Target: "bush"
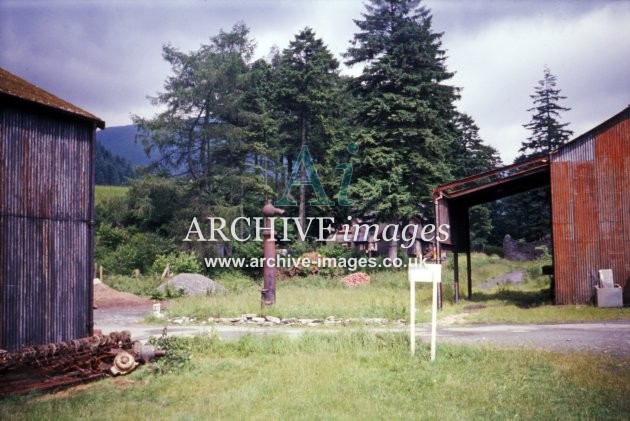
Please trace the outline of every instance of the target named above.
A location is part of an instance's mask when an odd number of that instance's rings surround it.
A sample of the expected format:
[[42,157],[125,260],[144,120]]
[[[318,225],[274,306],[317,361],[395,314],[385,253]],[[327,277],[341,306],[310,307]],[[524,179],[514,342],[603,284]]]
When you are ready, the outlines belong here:
[[289,247],[289,251],[291,256],[300,256],[306,253],[310,253],[313,249],[310,245],[309,243],[296,241]]
[[352,256],[351,250],[338,244],[334,244],[328,245],[321,246],[317,248],[317,253],[322,256],[327,257],[338,259],[340,258],[344,258],[346,259]]
[[[249,263],[253,259],[259,259],[263,257],[263,243],[256,241],[251,241],[247,242],[242,242],[234,243],[232,251],[235,258],[244,258]],[[252,267],[248,263],[248,267],[240,268],[241,271],[251,276],[262,276],[263,270],[261,267]]]
[[158,338],[154,337],[149,339],[148,343],[155,346],[158,349],[166,351],[166,354],[155,362],[152,367],[154,374],[165,374],[176,373],[189,369],[191,366],[192,339],[183,337],[167,336],[165,334]]
[[173,274],[186,273],[202,273],[202,266],[200,263],[198,258],[194,252],[189,252],[179,251],[170,253],[168,255],[162,254],[157,255],[152,265],[151,272],[159,275],[163,272],[167,265],[170,265],[170,269]]
[[96,221],[100,224],[104,224],[115,225],[123,223],[127,220],[129,211],[128,204],[128,200],[126,194],[123,196],[116,196],[105,199],[95,204],[95,209]]
[[498,246],[488,245],[486,245],[484,249],[485,254],[489,256],[494,255],[496,255],[500,257],[504,257],[503,248]]
[[131,275],[136,268],[142,273],[147,273],[151,271],[152,265],[158,255],[163,254],[168,254],[174,251],[175,245],[163,238],[155,234],[149,233],[138,233],[132,235],[129,239],[114,249],[100,248],[96,254],[97,258],[97,262],[103,266],[107,273],[111,273],[125,275]]
[[112,226],[109,224],[101,223],[96,233],[98,241],[97,242],[97,247],[102,247],[110,250],[114,250],[120,245],[128,241],[129,239],[129,234],[126,230],[116,227]]

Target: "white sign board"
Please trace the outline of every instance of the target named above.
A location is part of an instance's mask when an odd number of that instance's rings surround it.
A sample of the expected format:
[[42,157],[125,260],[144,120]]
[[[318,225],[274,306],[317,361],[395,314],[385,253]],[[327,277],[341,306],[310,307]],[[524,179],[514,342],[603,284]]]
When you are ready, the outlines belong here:
[[410,259],[408,266],[408,277],[410,284],[410,342],[411,354],[415,355],[415,317],[416,313],[415,298],[415,287],[416,283],[433,283],[432,300],[432,317],[431,340],[431,361],[435,361],[436,349],[437,304],[437,289],[438,285],[441,281],[441,264],[430,264],[423,260],[416,260]]
[[423,282],[430,283],[434,282],[441,283],[441,264],[426,263],[421,260],[417,261],[410,259],[408,267],[408,276],[409,282]]

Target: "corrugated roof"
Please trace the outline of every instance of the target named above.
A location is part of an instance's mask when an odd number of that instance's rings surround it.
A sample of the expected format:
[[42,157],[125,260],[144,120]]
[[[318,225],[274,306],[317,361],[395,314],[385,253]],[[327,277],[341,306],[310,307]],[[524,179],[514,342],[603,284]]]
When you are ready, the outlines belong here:
[[596,135],[618,123],[621,120],[630,118],[630,104],[628,106],[613,116],[593,128],[567,143],[559,147],[555,150],[551,152],[551,158],[554,162],[563,160],[568,155],[580,153],[590,159],[593,159],[594,151],[586,150],[582,150],[580,149],[592,147],[592,141]]
[[550,165],[548,156],[543,156],[476,174],[436,188],[433,192],[434,198],[439,199],[443,197],[453,202],[457,201],[467,207],[495,200],[535,188],[549,185],[549,177]]
[[94,121],[99,128],[104,129],[105,125],[104,121],[92,114],[40,88],[9,72],[4,69],[0,68],[0,94],[5,94],[23,100],[35,103],[59,110]]

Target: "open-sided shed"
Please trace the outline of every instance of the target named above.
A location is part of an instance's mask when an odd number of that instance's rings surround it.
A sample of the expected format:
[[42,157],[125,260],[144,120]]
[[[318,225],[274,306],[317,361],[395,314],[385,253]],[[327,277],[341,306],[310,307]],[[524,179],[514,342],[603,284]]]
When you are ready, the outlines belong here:
[[[612,269],[615,281],[623,287],[627,298],[630,292],[630,107],[546,156],[475,175],[436,188],[434,194],[438,224],[450,224],[451,236],[445,247],[456,253],[463,252],[468,253],[468,294],[471,295],[470,241],[469,236],[468,209],[473,206],[546,185],[551,187],[551,201],[553,252],[554,294],[556,304],[588,303],[592,299],[599,269]],[[459,268],[455,266],[455,282],[459,283]]]
[[5,70],[0,70],[0,348],[11,351],[26,346],[70,340],[90,335],[92,331],[92,278],[94,210],[94,160],[96,127],[104,128],[104,122],[93,115],[39,88]]

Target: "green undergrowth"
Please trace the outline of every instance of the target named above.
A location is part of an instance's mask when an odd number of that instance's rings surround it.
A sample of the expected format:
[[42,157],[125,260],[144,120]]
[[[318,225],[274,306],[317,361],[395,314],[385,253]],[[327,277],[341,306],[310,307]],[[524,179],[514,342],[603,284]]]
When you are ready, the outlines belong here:
[[364,420],[393,419],[487,420],[492,419],[592,419],[625,420],[630,409],[630,362],[610,356],[496,349],[450,345],[440,345],[435,363],[428,362],[428,346],[421,344],[415,357],[408,355],[408,338],[402,334],[378,334],[356,332],[341,334],[308,334],[292,339],[285,336],[258,337],[246,336],[235,342],[224,342],[212,337],[181,338],[179,346],[191,350],[192,362],[179,370],[162,374],[143,368],[125,377],[110,379],[55,395],[17,397],[0,401],[0,419],[15,420],[37,419],[42,420],[90,419],[98,420],[223,419],[263,420],[270,419],[360,419]]

